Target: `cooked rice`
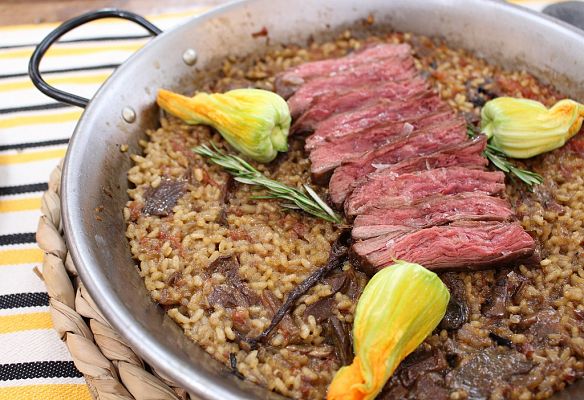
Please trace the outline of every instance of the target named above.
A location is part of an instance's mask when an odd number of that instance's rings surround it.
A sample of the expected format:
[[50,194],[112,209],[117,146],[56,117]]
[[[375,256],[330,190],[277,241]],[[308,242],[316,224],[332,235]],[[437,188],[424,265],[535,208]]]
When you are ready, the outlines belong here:
[[[206,298],[215,286],[224,282],[225,276],[218,273],[208,276],[205,271],[208,265],[222,255],[234,254],[240,262],[240,275],[259,296],[266,289],[282,302],[293,288],[327,260],[330,247],[339,232],[331,224],[300,213],[284,211],[275,201],[250,199],[258,190],[239,184],[228,210],[228,228],[219,223],[221,188],[227,176],[219,167],[209,164],[189,150],[196,144],[213,142],[222,143],[220,136],[204,127],[192,127],[170,117],[163,118],[159,129],[147,132],[149,141],[141,143],[145,154],[131,156],[134,163],[127,176],[136,188],[128,191],[131,199],[124,210],[131,250],[153,300],[161,303],[189,337],[228,367],[231,353],[237,358],[237,369],[246,379],[293,398],[322,398],[339,364],[335,357],[306,355],[306,348],[331,353],[321,326],[311,317],[303,317],[305,307],[330,294],[331,287],[319,283],[295,305],[291,316],[298,329],[299,342],[287,348],[281,347],[286,339],[281,330],[271,336],[270,345],[253,351],[239,347],[229,312],[219,307],[208,307]],[[454,342],[466,354],[495,345],[489,337],[489,331],[511,340],[512,346],[527,355],[535,365],[526,378],[509,385],[493,385],[492,398],[544,399],[584,373],[584,340],[581,333],[584,328],[584,262],[581,247],[584,236],[584,160],[566,149],[560,149],[529,162],[529,167],[544,175],[546,184],[530,193],[518,182],[508,182],[508,195],[515,204],[523,226],[540,240],[543,255],[540,267],[513,269],[529,281],[518,294],[506,317],[494,322],[480,312],[495,282],[495,271],[461,273],[470,312],[469,322],[456,332],[437,331],[422,345],[445,349]],[[535,98],[549,105],[559,99],[557,92],[524,71],[507,71],[463,51],[449,48],[443,43],[414,35],[397,33],[358,40],[347,30],[335,41],[309,44],[306,48],[285,46],[243,59],[227,58],[219,72],[204,81],[202,89],[221,91],[244,84],[271,89],[275,73],[305,61],[342,55],[371,41],[410,42],[416,51],[417,66],[427,75],[445,100],[469,119],[476,121],[480,107],[490,93]],[[141,215],[145,191],[160,184],[161,177],[190,178],[186,192],[168,217]],[[258,165],[268,176],[294,186],[309,182],[309,162],[299,140],[291,139],[291,150],[273,165]],[[557,329],[539,337],[517,327],[541,310],[547,309],[558,320]],[[270,322],[271,313],[262,305],[236,309],[242,318],[249,312],[252,336],[261,332]],[[355,303],[345,295],[337,293],[335,315],[341,320],[352,322]],[[450,399],[463,399],[469,396],[463,387],[450,390]],[[171,278],[181,272],[182,285],[174,285]]]

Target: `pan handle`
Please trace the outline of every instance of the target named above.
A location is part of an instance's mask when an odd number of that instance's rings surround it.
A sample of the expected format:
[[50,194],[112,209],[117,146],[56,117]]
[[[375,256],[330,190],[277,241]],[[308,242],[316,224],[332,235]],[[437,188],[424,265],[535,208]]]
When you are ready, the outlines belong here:
[[116,9],[101,9],[84,14],[69,20],[63,23],[47,35],[39,44],[35,49],[29,61],[28,73],[34,85],[44,94],[54,99],[67,104],[85,108],[90,101],[86,98],[72,94],[66,92],[55,88],[50,85],[43,79],[39,70],[40,63],[43,57],[50,47],[62,36],[77,27],[94,20],[106,18],[119,18],[131,21],[141,26],[155,36],[163,32],[154,25],[142,17],[134,13],[128,11]]

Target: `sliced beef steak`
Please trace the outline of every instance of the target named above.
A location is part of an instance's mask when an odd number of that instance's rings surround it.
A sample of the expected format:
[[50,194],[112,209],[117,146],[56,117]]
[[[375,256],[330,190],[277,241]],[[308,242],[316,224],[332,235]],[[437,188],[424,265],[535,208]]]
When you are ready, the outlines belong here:
[[469,169],[462,167],[449,167],[398,175],[385,171],[381,171],[367,176],[360,186],[356,188],[345,203],[345,211],[347,216],[355,216],[376,208],[385,208],[412,204],[430,195],[444,195],[471,192],[481,193],[489,195],[496,195],[504,192],[504,173]]
[[417,73],[414,66],[412,57],[395,62],[367,64],[359,65],[347,71],[328,77],[314,79],[300,87],[293,96],[287,100],[291,115],[294,118],[298,117],[310,108],[314,102],[319,96],[333,94],[344,94],[356,87],[367,85],[377,85],[382,82],[393,81],[401,81],[415,77]]
[[[371,173],[376,171],[375,165],[395,164],[414,157],[431,154],[448,145],[465,142],[467,138],[464,129],[464,123],[456,122],[444,122],[422,130],[414,131],[411,135],[367,153],[357,159],[346,162],[335,170],[330,181],[329,188],[331,199],[335,206],[340,208],[354,189],[354,183],[359,179]],[[374,175],[389,175],[388,171],[383,170]]]
[[355,243],[352,248],[353,261],[366,273],[373,274],[380,269],[392,264],[396,260],[400,259],[421,264],[431,270],[445,271],[452,270],[476,270],[519,261],[527,259],[532,256],[535,250],[535,243],[533,238],[523,229],[519,223],[461,221],[452,224],[405,232],[389,234]]
[[417,116],[423,115],[438,111],[451,111],[445,103],[441,101],[435,93],[428,91],[416,96],[397,101],[385,99],[375,99],[360,108],[335,115],[321,122],[317,130],[306,139],[305,150],[312,150],[317,147],[318,143],[369,129],[399,122],[404,122]]
[[386,173],[400,174],[453,166],[460,166],[472,169],[485,169],[488,165],[488,160],[483,154],[487,141],[486,136],[481,135],[471,140],[447,146],[434,153],[411,158],[395,164],[375,164],[376,171],[386,170]]
[[354,222],[352,233],[353,239],[366,239],[391,233],[403,231],[408,228],[419,229],[438,225],[442,225],[461,220],[492,221],[505,221],[513,219],[514,215],[510,205],[506,200],[481,193],[461,193],[453,195],[437,195],[424,198],[414,204],[391,208],[371,209],[367,213],[357,216]]
[[[419,263],[430,269],[442,271],[465,269],[473,270],[537,258],[535,241],[515,220],[510,204],[501,197],[505,189],[503,172],[486,171],[487,161],[483,154],[487,141],[484,135],[468,141],[465,120],[451,110],[418,74],[408,45],[376,45],[342,58],[308,63],[291,69],[277,76],[275,84],[277,91],[286,98],[294,121],[291,133],[313,132],[305,141],[305,150],[310,152],[312,179],[321,185],[329,181],[329,195],[336,208],[343,208],[348,219],[354,218],[352,256],[354,263],[370,275],[400,259]],[[307,313],[322,321],[332,304],[331,299],[326,299],[307,308]],[[448,329],[457,329],[465,318],[463,313],[450,318]],[[433,379],[443,387],[444,375],[434,374]]]
[[358,52],[354,52],[342,58],[327,59],[303,64],[287,70],[276,76],[275,85],[276,92],[285,98],[289,98],[297,89],[309,80],[320,77],[325,77],[353,69],[356,65],[373,63],[387,59],[407,57],[411,55],[411,49],[409,45],[405,44],[401,45],[383,44],[379,44],[367,48]]
[[405,122],[401,121],[365,131],[347,135],[337,138],[330,138],[326,141],[319,143],[316,148],[311,151],[310,155],[312,179],[319,184],[326,184],[334,170],[344,162],[360,158],[364,153],[404,138],[418,130],[425,129],[432,125],[438,125],[442,122],[453,119],[452,112],[437,112],[418,116]]
[[294,123],[291,128],[291,133],[304,132],[312,132],[318,127],[319,123],[333,115],[358,108],[374,99],[384,98],[390,100],[394,100],[412,97],[423,92],[428,90],[427,82],[419,77],[402,81],[395,81],[381,82],[377,85],[366,85],[349,89],[343,94],[332,93],[319,96],[312,101],[310,108],[299,117]]

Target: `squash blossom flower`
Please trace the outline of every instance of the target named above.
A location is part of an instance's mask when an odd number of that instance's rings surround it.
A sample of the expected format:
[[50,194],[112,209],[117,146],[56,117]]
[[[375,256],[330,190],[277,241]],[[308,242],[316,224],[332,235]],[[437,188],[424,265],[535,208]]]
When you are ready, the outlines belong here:
[[443,318],[450,296],[448,290],[437,275],[418,264],[398,261],[394,264],[381,270],[369,281],[360,298],[356,308],[353,331],[355,357],[352,364],[341,368],[336,374],[328,389],[327,400],[351,400],[374,399],[402,360],[419,346],[424,339],[430,334]]
[[491,139],[489,143],[508,156],[514,158],[529,158],[560,147],[580,130],[584,117],[584,105],[569,99],[559,101],[549,109],[539,102],[527,99],[505,97],[501,97],[489,101],[485,104],[481,112],[481,131]]
[[256,161],[266,163],[272,161],[277,155],[278,150],[284,152],[288,150],[287,139],[291,121],[289,109],[285,100],[275,93],[259,89],[238,89],[229,91],[225,93],[199,93],[192,97],[187,97],[162,89],[158,91],[157,102],[162,109],[190,124],[203,124],[211,126],[217,130],[229,144],[243,154]]

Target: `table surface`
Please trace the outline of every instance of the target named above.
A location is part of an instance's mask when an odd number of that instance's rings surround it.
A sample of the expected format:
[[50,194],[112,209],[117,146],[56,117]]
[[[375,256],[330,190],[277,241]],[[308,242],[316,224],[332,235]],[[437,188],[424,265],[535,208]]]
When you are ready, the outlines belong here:
[[88,11],[108,7],[120,8],[135,12],[142,15],[151,15],[179,11],[191,8],[196,5],[216,5],[226,2],[226,0],[85,0],[81,1],[77,0],[0,0],[0,25],[32,24],[36,23],[62,21]]

